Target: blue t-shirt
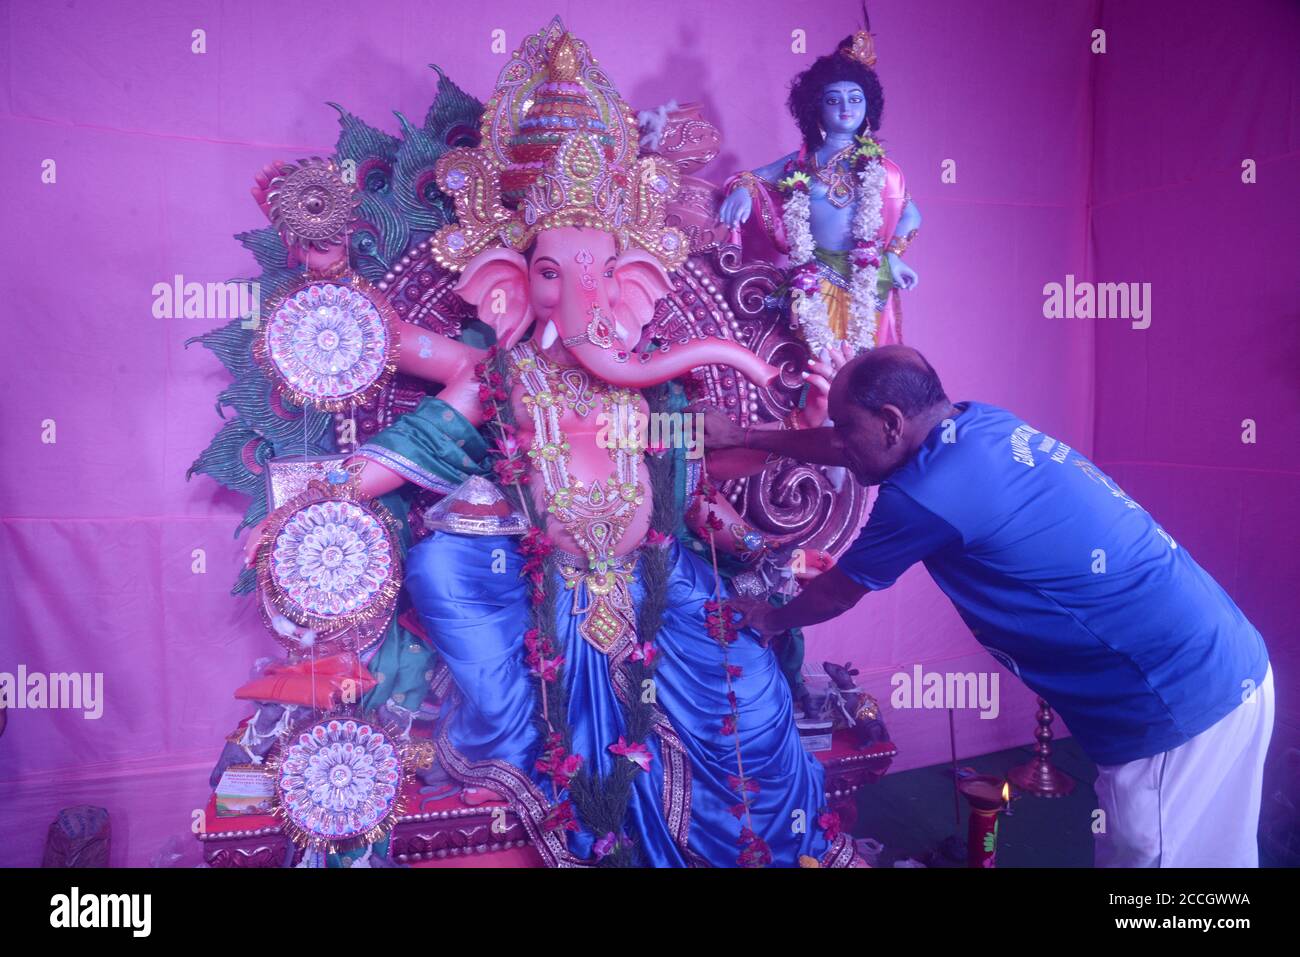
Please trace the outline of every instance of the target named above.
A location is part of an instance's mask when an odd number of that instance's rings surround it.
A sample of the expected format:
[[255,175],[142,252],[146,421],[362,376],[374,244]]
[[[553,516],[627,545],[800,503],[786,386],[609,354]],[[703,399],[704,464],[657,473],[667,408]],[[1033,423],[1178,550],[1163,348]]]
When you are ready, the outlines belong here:
[[1000,408],[972,401],[958,405],[961,414],[932,430],[914,458],[883,482],[869,521],[837,567],[872,591],[887,588],[911,565],[921,560],[983,646],[1059,712],[1088,755],[1098,764],[1113,765],[1157,754],[1182,744],[1235,709],[1264,678],[1269,660],[1261,636],[1217,583],[1142,508],[1084,456]]

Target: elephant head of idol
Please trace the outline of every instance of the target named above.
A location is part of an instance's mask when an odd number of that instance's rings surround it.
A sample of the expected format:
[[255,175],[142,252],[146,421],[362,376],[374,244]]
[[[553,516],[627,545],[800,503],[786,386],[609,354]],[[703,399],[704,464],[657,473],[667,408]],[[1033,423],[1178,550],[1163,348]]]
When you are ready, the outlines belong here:
[[480,147],[450,151],[438,162],[438,184],[455,202],[458,221],[441,229],[433,238],[433,255],[443,266],[461,273],[456,290],[496,332],[499,346],[511,347],[531,328],[538,347],[550,348],[559,340],[577,364],[606,382],[624,387],[645,387],[675,378],[703,364],[730,365],[759,385],[770,385],[780,371],[733,341],[703,338],[647,353],[635,350],[658,302],[671,291],[670,272],[682,264],[689,250],[686,236],[665,222],[665,207],[678,189],[677,170],[659,156],[640,156],[636,121],[582,42],[567,32],[557,17],[547,29],[526,39],[504,70],[483,114]]

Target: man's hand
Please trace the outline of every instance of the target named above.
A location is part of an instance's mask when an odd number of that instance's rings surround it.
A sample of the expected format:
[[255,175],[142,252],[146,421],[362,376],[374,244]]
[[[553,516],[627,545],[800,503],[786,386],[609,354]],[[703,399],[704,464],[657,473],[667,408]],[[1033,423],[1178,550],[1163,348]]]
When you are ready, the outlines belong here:
[[735,626],[738,628],[750,628],[759,633],[761,644],[766,645],[784,629],[776,628],[771,620],[772,614],[778,610],[762,598],[746,598],[735,596],[727,603],[742,616]]
[[695,403],[687,411],[702,414],[704,427],[703,446],[706,452],[743,447],[747,430],[732,422],[730,418],[712,406],[701,403]]

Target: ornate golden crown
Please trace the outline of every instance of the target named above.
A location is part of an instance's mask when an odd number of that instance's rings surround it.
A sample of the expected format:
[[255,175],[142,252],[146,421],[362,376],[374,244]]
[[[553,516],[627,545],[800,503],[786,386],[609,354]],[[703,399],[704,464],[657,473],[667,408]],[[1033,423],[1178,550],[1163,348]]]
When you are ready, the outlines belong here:
[[639,156],[639,133],[635,118],[583,42],[568,32],[557,15],[545,29],[526,38],[499,75],[496,90],[484,109],[479,147],[454,149],[437,162],[437,185],[454,200],[458,222],[439,229],[432,241],[433,256],[444,267],[457,271],[482,250],[500,244],[523,252],[541,230],[573,225],[594,227],[614,234],[620,250],[636,245],[656,256],[669,271],[682,264],[689,251],[686,235],[665,223],[665,206],[678,190],[678,171],[660,156]]

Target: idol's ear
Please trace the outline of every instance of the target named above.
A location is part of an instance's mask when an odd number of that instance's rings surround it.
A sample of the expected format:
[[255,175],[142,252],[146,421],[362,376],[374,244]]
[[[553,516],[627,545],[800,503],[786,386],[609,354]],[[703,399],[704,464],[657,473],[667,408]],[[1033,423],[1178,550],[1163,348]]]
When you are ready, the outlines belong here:
[[525,258],[513,249],[495,248],[480,253],[467,264],[454,288],[459,296],[477,309],[478,318],[495,330],[499,347],[508,349],[515,345],[530,325],[532,314],[528,285],[528,267]]
[[658,259],[642,249],[631,247],[615,260],[614,278],[618,288],[618,301],[614,308],[615,319],[629,332],[628,345],[633,346],[640,338],[640,331],[652,320],[657,302],[671,291],[671,282],[668,273]]

